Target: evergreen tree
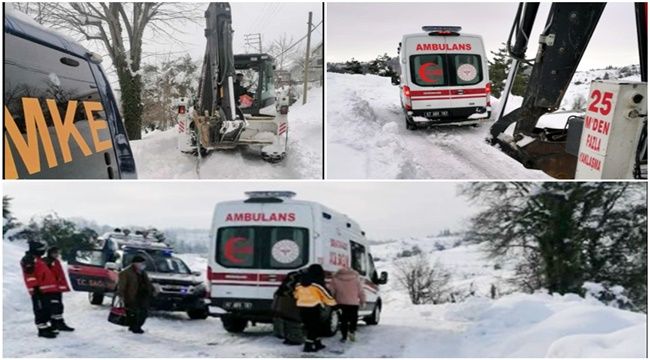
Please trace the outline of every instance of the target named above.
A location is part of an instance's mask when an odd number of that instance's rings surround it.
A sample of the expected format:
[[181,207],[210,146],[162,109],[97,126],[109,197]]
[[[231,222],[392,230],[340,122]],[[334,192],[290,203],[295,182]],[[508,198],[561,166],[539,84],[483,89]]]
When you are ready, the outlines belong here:
[[391,58],[386,52],[384,55],[380,55],[375,59],[370,62],[368,66],[368,73],[371,74],[388,77],[392,77],[397,75],[390,64]]
[[363,69],[361,63],[353,58],[352,59],[346,62],[345,65],[344,70],[345,68],[345,73],[356,74],[361,74],[363,73]]
[[[20,224],[13,215],[11,211],[11,202],[12,198],[6,195],[3,195],[3,235],[6,234],[10,230],[15,228],[19,226]],[[10,240],[13,238],[11,237],[8,239]]]
[[77,250],[89,250],[93,248],[93,240],[97,237],[97,233],[93,230],[89,228],[78,229],[73,222],[59,217],[55,214],[49,214],[38,221],[32,219],[28,225],[16,235],[16,237],[28,241],[39,241],[45,243],[48,247],[55,246],[59,247],[63,260],[68,261],[74,259]]
[[[496,51],[490,51],[493,55],[493,59],[488,62],[489,75],[491,82],[493,95],[500,98],[506,82],[511,61],[507,51],[506,45],[502,42],[502,47]],[[530,66],[524,63],[520,63],[512,89],[512,94],[520,96],[524,95],[529,78]]]

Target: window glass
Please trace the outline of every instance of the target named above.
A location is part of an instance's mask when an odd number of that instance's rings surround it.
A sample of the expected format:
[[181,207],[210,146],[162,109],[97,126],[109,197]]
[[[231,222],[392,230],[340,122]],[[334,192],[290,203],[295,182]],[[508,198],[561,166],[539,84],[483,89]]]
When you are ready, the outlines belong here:
[[262,99],[271,98],[275,97],[274,73],[273,64],[270,62],[265,62],[262,66],[264,70],[264,85],[262,89]]
[[371,254],[368,254],[368,261],[369,265],[368,268],[368,272],[370,275],[370,279],[374,282],[376,283],[378,280],[378,275],[374,262],[373,258]]
[[81,250],[77,251],[75,260],[79,264],[84,265],[95,266],[99,266],[103,267],[105,265],[105,261],[103,252],[99,250],[91,250],[87,251]]
[[219,228],[217,236],[217,250],[216,259],[219,264],[225,267],[267,269],[295,269],[307,264],[309,257],[309,243],[308,230],[303,228],[289,227],[257,226],[249,227],[231,227]]
[[367,271],[366,250],[364,246],[353,241],[351,241],[351,261],[352,259],[351,267],[355,270],[362,275],[366,275]]
[[420,86],[436,86],[447,85],[447,80],[445,74],[445,62],[442,54],[423,54],[419,55],[414,55],[410,57],[411,77],[414,83]]
[[456,85],[470,85],[478,83],[482,80],[482,73],[481,60],[479,55],[463,54],[455,54],[449,56],[451,57],[455,74],[455,81]]

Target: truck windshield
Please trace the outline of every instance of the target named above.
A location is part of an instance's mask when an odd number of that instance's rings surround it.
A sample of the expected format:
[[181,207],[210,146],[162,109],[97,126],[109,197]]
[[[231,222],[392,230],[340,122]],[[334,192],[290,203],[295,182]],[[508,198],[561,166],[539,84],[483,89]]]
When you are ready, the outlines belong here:
[[220,227],[217,235],[216,260],[221,266],[231,268],[280,269],[294,269],[303,266],[308,262],[309,246],[308,230],[304,228],[290,227],[257,226]]
[[146,269],[150,272],[182,274],[190,274],[191,271],[183,261],[170,255],[158,250],[152,251],[138,250],[140,251],[134,252],[130,251],[124,254],[124,267],[129,265],[135,255],[139,255],[145,258]]
[[483,78],[481,56],[474,54],[418,54],[410,57],[410,68],[411,78],[414,84],[424,87],[473,85],[481,82]]

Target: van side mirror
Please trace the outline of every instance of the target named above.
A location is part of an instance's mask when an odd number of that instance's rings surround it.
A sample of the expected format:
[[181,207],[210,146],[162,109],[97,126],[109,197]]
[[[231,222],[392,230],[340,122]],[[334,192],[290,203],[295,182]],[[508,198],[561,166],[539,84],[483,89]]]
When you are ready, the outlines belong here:
[[379,279],[378,284],[383,285],[387,283],[388,279],[388,273],[384,271],[382,271]]
[[105,269],[111,270],[114,271],[119,271],[119,265],[117,263],[113,262],[107,262],[105,265]]
[[195,276],[200,276],[201,274],[201,272],[199,271],[193,271],[191,274]]
[[400,77],[398,75],[394,75],[392,76],[391,77],[391,81],[392,85],[400,85]]

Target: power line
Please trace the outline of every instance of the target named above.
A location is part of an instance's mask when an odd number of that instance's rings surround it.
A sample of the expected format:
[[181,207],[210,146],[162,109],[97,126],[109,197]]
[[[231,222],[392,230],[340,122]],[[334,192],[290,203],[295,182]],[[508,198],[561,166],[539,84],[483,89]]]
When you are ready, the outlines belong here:
[[288,48],[286,49],[281,53],[275,56],[276,58],[284,54],[290,50],[301,42],[309,36],[315,29],[321,25],[323,21],[321,20],[319,23],[312,27],[311,31],[300,39],[298,40]]

